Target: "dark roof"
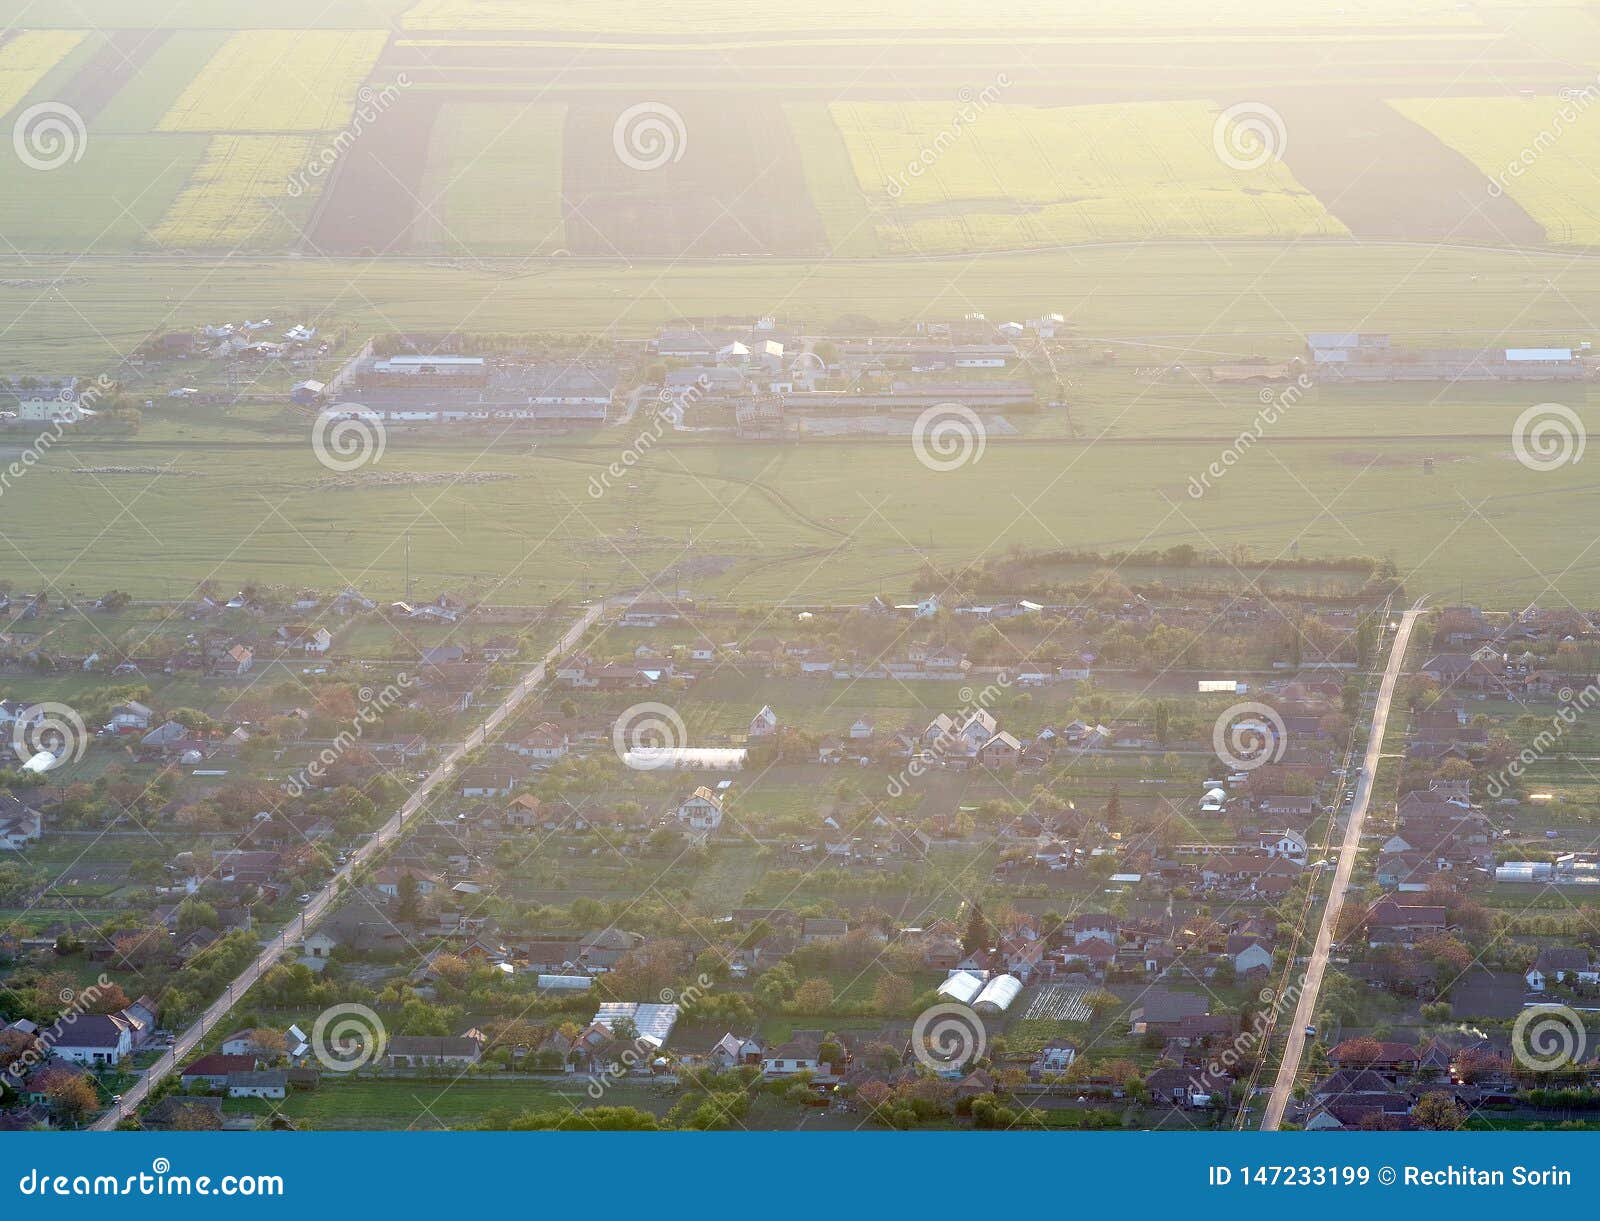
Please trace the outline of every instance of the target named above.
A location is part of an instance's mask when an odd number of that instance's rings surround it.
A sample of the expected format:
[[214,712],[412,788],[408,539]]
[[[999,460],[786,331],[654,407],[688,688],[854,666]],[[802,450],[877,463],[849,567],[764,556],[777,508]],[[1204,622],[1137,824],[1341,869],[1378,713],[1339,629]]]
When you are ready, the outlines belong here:
[[255,1056],[243,1055],[224,1055],[217,1052],[200,1058],[183,1070],[181,1077],[226,1077],[235,1073],[254,1071],[257,1062]]

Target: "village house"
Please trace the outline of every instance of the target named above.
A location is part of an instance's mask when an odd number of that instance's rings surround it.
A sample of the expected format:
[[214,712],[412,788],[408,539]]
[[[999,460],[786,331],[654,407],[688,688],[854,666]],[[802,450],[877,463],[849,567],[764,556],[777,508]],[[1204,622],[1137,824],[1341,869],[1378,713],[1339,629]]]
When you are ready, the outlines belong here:
[[1526,973],[1525,978],[1529,989],[1535,992],[1544,992],[1551,984],[1576,983],[1591,985],[1600,983],[1600,969],[1592,959],[1588,951],[1577,947],[1549,946],[1541,950],[1535,963]]
[[546,762],[552,762],[563,758],[569,753],[571,746],[570,738],[564,730],[550,721],[543,721],[533,727],[520,741],[507,743],[507,749],[526,758]]
[[384,1059],[390,1069],[407,1069],[429,1067],[463,1068],[477,1064],[481,1057],[481,1042],[470,1037],[392,1036],[386,1046]]
[[1370,949],[1385,945],[1397,945],[1407,948],[1414,947],[1416,943],[1446,931],[1446,909],[1439,906],[1406,906],[1387,898],[1375,904],[1369,913],[1366,922],[1368,942]]
[[214,1053],[199,1058],[184,1069],[180,1076],[180,1085],[187,1090],[201,1085],[212,1089],[224,1089],[233,1074],[252,1072],[257,1069],[257,1062],[253,1056]]
[[693,831],[705,833],[715,832],[721,825],[723,817],[723,799],[706,786],[700,786],[676,808],[675,815],[678,822]]
[[134,1024],[120,1016],[78,1013],[71,1021],[62,1023],[60,1032],[51,1047],[52,1053],[59,1059],[72,1063],[88,1065],[114,1065],[133,1051]]
[[763,706],[751,720],[748,729],[748,737],[757,739],[771,736],[776,733],[779,723],[777,715],[770,706]]
[[259,1071],[255,1070],[230,1073],[224,1082],[228,1098],[257,1098],[280,1100],[286,1097],[288,1077],[286,1071],[280,1069]]

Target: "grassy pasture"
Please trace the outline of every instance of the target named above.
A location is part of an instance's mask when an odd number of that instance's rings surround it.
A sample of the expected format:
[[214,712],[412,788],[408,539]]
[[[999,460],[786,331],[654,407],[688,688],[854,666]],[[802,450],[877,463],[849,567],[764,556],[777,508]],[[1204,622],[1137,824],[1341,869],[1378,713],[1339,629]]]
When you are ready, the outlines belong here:
[[[1553,513],[1581,519],[1600,507],[1600,491],[1583,464],[1535,474],[1511,458],[1509,442],[1461,442],[1428,475],[1421,464],[1441,446],[1414,442],[1262,442],[1197,500],[1187,481],[1218,455],[1215,443],[991,443],[981,462],[932,478],[903,444],[840,443],[782,447],[680,444],[654,450],[623,484],[594,499],[587,481],[615,457],[618,442],[541,444],[536,455],[465,438],[455,445],[403,435],[391,437],[382,473],[500,471],[522,476],[508,481],[417,486],[372,483],[330,491],[307,443],[222,442],[214,433],[200,448],[162,439],[56,445],[9,508],[0,562],[63,582],[174,596],[216,565],[218,579],[358,586],[398,594],[408,531],[414,579],[525,599],[663,581],[751,601],[850,597],[903,587],[929,561],[951,568],[1019,546],[1249,548],[1260,557],[1361,553],[1392,557],[1416,590],[1456,588],[1498,603],[1543,595],[1547,581],[1580,605],[1600,590],[1600,564],[1583,532],[1552,530]],[[174,464],[192,476],[73,476],[65,469],[78,463]],[[51,537],[48,550],[27,542]]]

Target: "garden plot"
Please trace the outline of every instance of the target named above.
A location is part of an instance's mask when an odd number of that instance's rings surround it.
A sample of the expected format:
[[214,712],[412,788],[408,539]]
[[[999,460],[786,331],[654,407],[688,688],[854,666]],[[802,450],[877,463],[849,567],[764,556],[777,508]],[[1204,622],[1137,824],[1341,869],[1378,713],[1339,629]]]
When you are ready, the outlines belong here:
[[1051,984],[1040,989],[1031,1000],[1023,1016],[1024,1020],[1037,1019],[1072,1022],[1087,1022],[1093,1013],[1087,1000],[1089,988]]

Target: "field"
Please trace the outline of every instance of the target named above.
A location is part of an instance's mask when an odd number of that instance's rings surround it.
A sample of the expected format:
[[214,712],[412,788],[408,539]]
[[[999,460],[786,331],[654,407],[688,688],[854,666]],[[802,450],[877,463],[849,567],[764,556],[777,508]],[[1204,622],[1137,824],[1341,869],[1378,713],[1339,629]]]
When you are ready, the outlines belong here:
[[[603,258],[700,257],[722,255],[821,254],[825,249],[822,223],[807,195],[799,149],[778,102],[753,96],[730,106],[727,96],[672,92],[663,103],[649,102],[650,112],[634,128],[623,122],[629,99],[570,107],[563,145],[561,188],[567,211],[565,242],[573,255]],[[641,138],[636,150],[645,155],[631,161],[619,151],[618,123],[627,131],[641,131],[654,113],[663,117],[662,165],[653,164],[656,151]],[[624,152],[631,146],[621,137]]]
[[[1592,6],[1480,5],[1468,12],[1442,0],[1340,5],[1233,0],[1199,20],[1181,0],[1145,0],[1110,13],[1084,2],[995,7],[968,0],[855,7],[838,1],[765,15],[752,27],[731,0],[681,10],[660,0],[584,9],[543,0],[361,0],[332,13],[300,0],[261,13],[235,0],[209,7],[183,0],[160,20],[130,0],[86,0],[75,29],[36,6],[15,12],[15,31],[0,44],[0,117],[46,101],[70,106],[88,127],[87,153],[69,172],[98,157],[111,194],[26,183],[26,167],[0,164],[0,199],[25,198],[25,217],[2,232],[27,254],[252,251],[313,255],[645,259],[937,255],[1146,240],[1395,238],[1519,247],[1587,244],[1600,238],[1582,200],[1590,139],[1572,127],[1517,189],[1491,197],[1482,190],[1484,164],[1539,140],[1564,95],[1588,83],[1573,65],[1600,62],[1600,23]],[[259,225],[257,210],[234,203],[198,222],[184,190],[213,181],[181,137],[339,133],[335,154],[288,223]],[[1230,169],[1214,150],[1214,118],[1240,102],[1277,116],[1282,157],[1251,170]],[[639,105],[668,114],[675,147],[663,165],[642,170],[618,153],[614,124]],[[1436,104],[1442,127],[1416,117]],[[1447,115],[1493,113],[1486,125]],[[101,148],[113,134],[142,142]]]
[[[1041,28],[1098,30],[1108,26],[1159,31],[1180,27],[1195,14],[1186,0],[1140,0],[1109,20],[1105,6],[1081,0],[1065,3],[1023,3],[997,8],[983,0],[938,0],[934,3],[892,0],[866,7],[838,0],[764,14],[758,28],[770,33],[821,30],[878,31],[977,28],[1033,33]],[[610,33],[690,33],[723,35],[747,23],[750,9],[736,0],[703,0],[688,14],[658,0],[630,0],[595,10],[574,8],[557,0],[422,0],[406,12],[403,24],[410,29],[563,30]],[[1218,25],[1253,24],[1285,26],[1366,25],[1421,21],[1438,25],[1473,24],[1473,18],[1444,0],[1408,3],[1401,11],[1373,0],[1340,6],[1334,14],[1312,0],[1270,5],[1259,0],[1226,0],[1207,8],[1206,21]]]
[[340,32],[318,31],[253,31],[236,34],[217,52],[160,121],[158,130],[229,132],[324,131],[337,128],[349,119],[359,83],[367,76],[387,37],[380,31]]
[[204,158],[154,230],[154,238],[169,249],[226,246],[241,249],[280,248],[300,233],[312,198],[295,198],[287,190],[292,175],[305,166],[316,144],[307,137],[268,135],[219,135],[209,139]]
[[[633,469],[631,484],[594,499],[587,481],[616,456],[618,440],[540,445],[536,457],[463,436],[455,445],[396,436],[382,462],[384,475],[503,471],[518,477],[490,484],[463,482],[418,490],[402,482],[329,490],[307,443],[258,441],[221,427],[184,437],[153,428],[139,440],[56,444],[10,505],[0,560],[23,572],[43,562],[25,541],[47,531],[54,541],[50,575],[64,585],[179,596],[198,575],[334,587],[349,583],[397,594],[403,582],[403,536],[411,534],[414,579],[532,600],[662,581],[744,601],[837,599],[903,589],[928,562],[953,569],[1015,546],[1247,548],[1260,557],[1362,554],[1393,559],[1414,591],[1466,589],[1495,603],[1545,596],[1547,583],[1580,603],[1600,589],[1600,567],[1581,533],[1550,530],[1552,507],[1579,520],[1599,507],[1600,491],[1581,464],[1536,474],[1512,460],[1509,442],[1268,441],[1199,500],[1187,494],[1188,479],[1216,457],[1222,440],[991,444],[982,462],[932,479],[905,445],[869,443],[678,445],[656,451]],[[77,465],[173,466],[172,474],[83,477],[68,472]],[[1454,461],[1423,467],[1447,448]]]
[[1135,240],[1162,235],[1206,238],[1336,236],[1346,232],[1275,160],[1254,169],[1229,169],[1212,146],[1216,109],[1198,101],[1055,108],[982,104],[982,98],[964,109],[930,103],[837,103],[830,109],[848,147],[860,190],[880,203],[879,229],[888,250],[928,254],[1093,241]]
[[565,106],[468,101],[443,104],[434,122],[421,193],[426,210],[419,216],[415,247],[457,254],[552,253],[564,247],[564,213],[560,167]]
[[62,31],[24,31],[0,44],[0,113],[10,110],[21,102],[46,73],[73,50],[83,38],[82,33]]
[[1391,103],[1401,112],[1465,156],[1492,181],[1482,185],[1486,196],[1493,191],[1509,195],[1541,225],[1550,242],[1584,246],[1600,244],[1600,209],[1593,190],[1600,170],[1600,132],[1584,112],[1594,99],[1586,94],[1579,101],[1556,98],[1449,98],[1426,101],[1411,99]]

